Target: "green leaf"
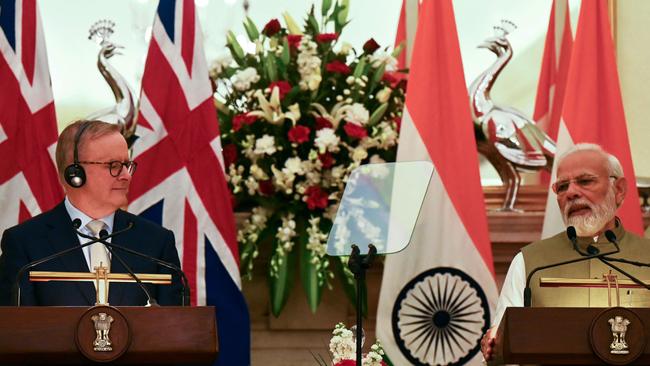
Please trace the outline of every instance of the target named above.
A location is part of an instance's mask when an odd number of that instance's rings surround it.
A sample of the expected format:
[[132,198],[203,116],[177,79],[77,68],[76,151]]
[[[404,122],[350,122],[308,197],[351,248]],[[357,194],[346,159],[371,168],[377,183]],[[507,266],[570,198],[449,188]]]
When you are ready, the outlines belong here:
[[398,57],[403,50],[405,46],[405,41],[402,41],[393,51],[391,55],[396,58]]
[[322,3],[321,12],[322,16],[326,16],[329,11],[332,4],[332,0],[323,0]]
[[278,79],[278,74],[275,56],[273,54],[269,53],[267,56],[266,60],[265,65],[266,70],[268,79],[271,81],[277,81]]
[[303,222],[300,241],[301,246],[300,265],[301,279],[306,296],[308,304],[312,313],[315,313],[320,303],[325,282],[323,281],[320,286],[318,282],[318,270],[315,264],[311,262],[312,252],[306,248],[308,237]]
[[251,42],[255,42],[259,37],[260,34],[257,28],[252,20],[248,17],[246,17],[243,23],[244,27]]
[[341,9],[337,17],[337,23],[342,25],[347,23],[347,19],[349,10],[349,0],[342,0],[341,3]]
[[241,66],[243,66],[245,54],[241,46],[237,40],[236,37],[232,31],[228,31],[226,36],[227,40],[227,44],[231,51],[231,53],[236,62]]
[[320,33],[320,29],[314,13],[314,8],[313,4],[311,10],[309,13],[306,22],[307,29],[310,29],[312,34],[316,35]]
[[[297,250],[294,249],[283,257],[279,264],[277,277],[269,276],[269,284],[271,308],[272,314],[277,318],[286,304],[293,286],[294,276],[292,269],[295,269],[296,262]],[[278,244],[276,240],[274,243],[274,256],[276,255],[275,248]]]
[[288,41],[286,37],[284,37],[283,40],[283,49],[280,58],[283,64],[283,65],[287,66],[289,64],[290,60],[290,47]]
[[388,103],[383,103],[373,112],[367,124],[371,126],[375,124],[382,118],[386,111],[388,107]]
[[366,59],[364,56],[358,63],[355,68],[353,74],[353,75],[355,78],[359,78],[363,73],[366,65]]
[[368,93],[373,93],[377,85],[382,78],[384,74],[385,70],[385,64],[382,63],[380,67],[375,70],[372,78],[368,87]]

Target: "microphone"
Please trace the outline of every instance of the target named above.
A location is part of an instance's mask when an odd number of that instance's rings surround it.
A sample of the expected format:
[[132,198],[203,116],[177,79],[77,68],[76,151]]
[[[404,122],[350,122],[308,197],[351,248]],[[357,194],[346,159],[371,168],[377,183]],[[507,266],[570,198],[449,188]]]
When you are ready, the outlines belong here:
[[[96,240],[96,238],[76,230],[76,233],[83,238],[95,240],[95,242],[100,242],[109,248],[114,249],[118,249],[122,251],[148,260],[156,263],[166,268],[173,270],[178,275],[181,280],[182,284],[181,294],[182,306],[190,306],[190,289],[189,282],[185,274],[180,267],[174,264],[125,247],[117,244],[107,242],[106,239],[115,236],[115,232],[111,235],[103,236],[100,230],[100,238]],[[127,225],[133,228],[134,224],[131,220]],[[129,268],[121,261],[120,261],[125,267],[129,272]],[[108,233],[104,230],[101,230],[105,233]],[[111,251],[112,255],[115,251]],[[79,219],[79,224],[81,223]]]
[[[12,291],[16,306],[20,306],[20,280],[26,270],[37,266],[68,254],[72,252],[101,241],[121,234],[133,228],[133,223],[129,223],[126,228],[118,231],[116,231],[102,239],[91,237],[89,242],[71,247],[48,256],[31,262],[26,264],[18,271],[14,282]],[[82,223],[80,219],[78,223],[73,222],[73,227],[76,223],[77,227]]]
[[579,254],[583,255],[582,257],[570,260],[563,261],[538,267],[532,270],[527,277],[526,282],[526,286],[524,290],[524,307],[530,307],[532,303],[532,291],[530,287],[530,283],[533,275],[539,271],[550,268],[583,261],[618,253],[620,250],[617,244],[615,244],[616,249],[612,251],[604,253],[594,254],[584,253],[578,250],[576,230],[571,225],[567,229],[567,238],[571,241],[574,248]]
[[601,252],[599,249],[591,244],[587,246],[587,251],[586,253],[580,250],[579,246],[577,244],[577,234],[575,229],[572,225],[567,228],[567,235],[573,246],[573,249],[581,255],[584,256],[590,256],[597,255]]
[[[627,277],[638,285],[646,289],[650,290],[650,285],[645,284],[645,283],[637,278],[611,263],[613,261],[635,265],[640,266],[650,266],[649,264],[639,262],[631,261],[621,258],[610,258],[605,256],[598,258],[599,260],[608,266],[616,270],[622,274]],[[606,230],[605,235],[608,241],[614,245],[619,250],[619,244],[615,234],[610,230]]]
[[112,257],[116,258],[124,267],[130,276],[135,280],[138,285],[144,292],[147,298],[147,306],[158,305],[156,300],[151,295],[147,288],[136,275],[132,269],[126,263],[117,253],[115,253],[111,247],[107,245],[104,238],[108,236],[108,232],[106,230],[102,229],[99,233],[98,237],[104,239],[100,241],[110,253]]

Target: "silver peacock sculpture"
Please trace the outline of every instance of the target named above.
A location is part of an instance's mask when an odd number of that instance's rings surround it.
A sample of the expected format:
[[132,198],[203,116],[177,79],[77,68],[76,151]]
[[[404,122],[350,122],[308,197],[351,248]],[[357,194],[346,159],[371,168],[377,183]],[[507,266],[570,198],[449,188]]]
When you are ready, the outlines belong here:
[[115,23],[109,20],[101,20],[93,24],[89,31],[89,39],[96,41],[101,47],[97,60],[97,65],[100,72],[110,87],[115,98],[115,104],[111,106],[95,112],[87,116],[86,119],[93,120],[97,120],[120,125],[122,134],[128,142],[129,149],[137,138],[135,134],[136,126],[136,119],[134,98],[133,94],[124,77],[113,67],[109,64],[109,59],[115,55],[120,55],[119,50],[124,47],[117,45],[110,41],[110,37],[114,31]]
[[502,21],[501,26],[494,27],[495,36],[486,39],[477,47],[488,49],[496,55],[496,61],[476,78],[472,83],[469,90],[472,117],[474,124],[477,140],[478,150],[496,169],[506,189],[505,199],[501,210],[508,211],[514,211],[521,182],[520,172],[531,172],[543,169],[551,170],[556,149],[555,142],[541,130],[533,120],[519,111],[510,107],[497,105],[490,96],[491,89],[500,73],[512,58],[513,52],[512,47],[507,38],[510,29],[514,29],[515,25],[508,21]]

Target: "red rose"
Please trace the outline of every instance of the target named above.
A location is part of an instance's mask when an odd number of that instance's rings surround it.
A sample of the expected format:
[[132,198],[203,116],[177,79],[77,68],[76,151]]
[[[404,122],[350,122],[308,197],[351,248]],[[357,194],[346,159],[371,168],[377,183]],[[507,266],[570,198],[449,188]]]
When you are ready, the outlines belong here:
[[326,70],[330,72],[344,74],[342,75],[347,75],[351,73],[351,70],[348,65],[343,62],[338,60],[334,60],[326,65]]
[[309,139],[310,129],[307,127],[298,125],[293,127],[288,131],[288,139],[292,142],[299,144],[303,143],[310,140]]
[[380,45],[373,39],[375,38],[370,38],[369,40],[364,43],[363,48],[364,52],[368,54],[373,54],[376,50],[380,48]]
[[279,95],[280,99],[283,99],[285,95],[291,91],[292,87],[289,83],[289,82],[285,81],[281,81],[271,82],[269,85],[269,89],[273,92],[274,87],[278,87],[279,91]]
[[326,152],[326,153],[318,155],[318,158],[321,162],[323,168],[328,169],[334,165],[334,160],[332,156],[329,152]]
[[401,127],[402,117],[398,116],[394,118],[394,122],[396,123],[396,130],[399,134]]
[[333,128],[333,126],[332,122],[328,119],[324,117],[316,117],[316,130],[320,130],[326,128]]
[[235,132],[239,130],[244,125],[250,125],[256,121],[257,117],[249,115],[247,114],[249,113],[245,113],[241,114],[238,114],[233,117],[232,124],[232,128]]
[[237,149],[235,145],[233,144],[228,144],[223,146],[222,151],[223,156],[226,169],[228,167],[236,161],[237,157]]
[[345,359],[346,360],[342,360],[335,364],[333,365],[336,366],[356,366],[356,362],[355,360]]
[[292,48],[298,48],[300,44],[302,37],[302,35],[294,35],[291,34],[287,35],[287,41],[291,49]]
[[306,201],[309,210],[314,210],[318,208],[323,209],[328,206],[328,194],[319,186],[311,186],[305,191]]
[[334,33],[321,33],[316,36],[316,41],[319,43],[325,43],[334,41],[338,38],[338,34]]
[[275,190],[271,180],[272,179],[268,179],[268,180],[259,181],[259,189],[260,193],[266,196],[274,195],[273,194]]
[[281,27],[280,23],[277,19],[273,19],[267,23],[264,27],[262,31],[262,33],[268,37],[270,37],[276,34],[280,31]]
[[346,123],[344,126],[344,130],[348,136],[354,139],[360,139],[366,137],[367,137],[367,132],[365,128],[352,123]]

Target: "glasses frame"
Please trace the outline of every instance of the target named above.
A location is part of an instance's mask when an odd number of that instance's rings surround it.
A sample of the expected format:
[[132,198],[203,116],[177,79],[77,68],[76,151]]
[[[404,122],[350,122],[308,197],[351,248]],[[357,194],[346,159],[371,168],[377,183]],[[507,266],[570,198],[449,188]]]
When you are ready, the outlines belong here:
[[[552,184],[551,187],[553,191],[556,195],[560,195],[566,193],[567,190],[571,183],[577,184],[576,183],[577,181],[581,179],[585,179],[587,177],[584,175],[578,177],[569,179],[567,180],[557,181]],[[557,185],[557,184],[561,182],[564,183],[568,183],[567,188],[567,189],[561,192],[558,192]],[[620,178],[618,177],[613,175],[609,175],[607,179],[612,179],[616,180]],[[589,177],[593,177],[598,179],[602,178],[602,176],[594,175],[586,175]],[[582,186],[578,184],[578,186],[582,187]]]
[[[117,160],[107,161],[109,162],[91,161],[80,161],[77,163],[82,164],[104,165],[108,165],[109,174],[113,177],[119,177],[125,167],[126,167],[128,173],[132,176],[135,172],[137,167],[137,162],[130,160],[125,162]],[[120,168],[117,174],[113,174],[112,167],[114,163],[120,163]]]

